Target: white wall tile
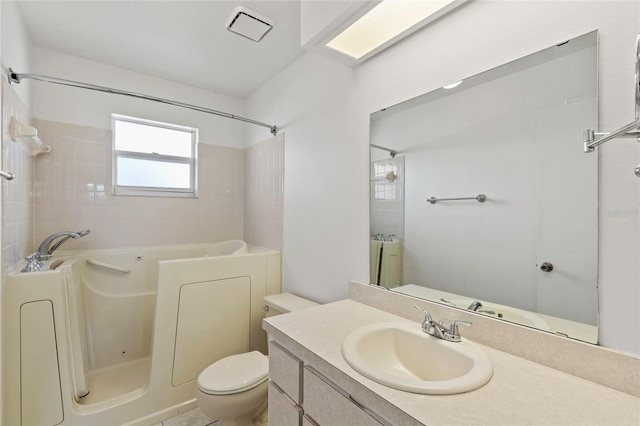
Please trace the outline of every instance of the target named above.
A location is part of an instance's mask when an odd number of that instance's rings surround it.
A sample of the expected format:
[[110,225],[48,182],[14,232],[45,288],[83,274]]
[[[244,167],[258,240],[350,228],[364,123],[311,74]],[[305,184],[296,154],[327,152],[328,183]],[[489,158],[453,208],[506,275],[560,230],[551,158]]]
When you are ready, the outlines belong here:
[[[3,158],[7,169],[15,167],[17,178],[9,184],[3,181],[4,266],[20,261],[48,235],[65,230],[91,229],[92,234],[79,240],[68,240],[63,249],[87,249],[218,241],[228,239],[245,239],[250,243],[276,248],[281,248],[282,218],[282,190],[283,138],[275,138],[251,149],[258,161],[241,149],[199,144],[199,198],[192,199],[112,196],[111,191],[111,131],[43,120],[33,120],[40,137],[52,150],[33,159],[22,145],[9,142],[7,131],[3,135]],[[12,114],[25,123],[32,123],[25,107],[10,89],[4,91],[3,119],[6,125]],[[250,212],[245,215],[245,203],[249,203]],[[245,173],[252,175],[245,180]]]
[[12,87],[3,81],[2,86],[2,165],[0,169],[14,173],[16,177],[13,181],[2,180],[2,207],[3,245],[4,253],[3,266],[15,263],[33,248],[33,222],[34,218],[33,207],[34,174],[33,161],[29,154],[25,144],[28,140],[19,138],[17,142],[11,141],[9,133],[9,124],[12,116],[24,124],[31,124],[31,118],[27,108],[18,97]]
[[53,148],[50,154],[39,156],[35,161],[35,217],[39,219],[33,224],[36,243],[56,231],[90,229],[92,234],[79,240],[71,240],[65,243],[64,249],[85,248],[105,248],[215,241],[223,239],[242,239],[244,223],[244,153],[241,149],[199,144],[199,199],[111,196],[111,131],[36,119],[37,128],[42,129],[41,138]]

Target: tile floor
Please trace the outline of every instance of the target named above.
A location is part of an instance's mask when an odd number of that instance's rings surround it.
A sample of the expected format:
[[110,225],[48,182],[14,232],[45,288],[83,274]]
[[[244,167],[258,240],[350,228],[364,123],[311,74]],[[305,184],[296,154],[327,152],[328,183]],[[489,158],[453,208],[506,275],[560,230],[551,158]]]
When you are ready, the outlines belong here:
[[222,424],[218,421],[214,421],[203,413],[200,409],[197,408],[190,411],[186,412],[174,417],[153,425],[154,426],[219,426]]

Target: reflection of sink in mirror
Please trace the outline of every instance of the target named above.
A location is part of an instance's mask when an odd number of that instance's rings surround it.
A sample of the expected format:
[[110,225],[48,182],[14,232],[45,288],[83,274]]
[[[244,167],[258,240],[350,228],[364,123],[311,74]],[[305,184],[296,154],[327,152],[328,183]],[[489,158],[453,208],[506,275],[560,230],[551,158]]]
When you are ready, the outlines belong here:
[[[504,316],[507,311],[511,311],[511,313],[518,313],[521,315],[511,315],[510,318],[501,318],[516,323],[528,326],[532,322],[534,317],[538,320],[542,320],[541,325],[545,328],[539,328],[543,331],[549,331],[559,335],[566,336],[587,342],[596,342],[599,334],[596,326],[585,324],[551,316],[527,311],[481,300],[485,311],[495,311],[497,315],[486,315],[494,318],[498,318],[497,313],[501,312]],[[459,303],[461,309],[467,309],[471,303],[477,300],[468,298],[460,295],[414,284],[407,284],[391,289],[391,291],[439,303],[447,306],[451,306],[451,302],[455,300],[464,303]],[[496,306],[502,308],[496,310]],[[521,323],[518,318],[523,319]]]
[[350,333],[344,341],[342,347],[342,355],[349,365],[362,375],[378,383],[397,389],[414,393],[439,395],[456,394],[472,391],[482,386],[490,380],[493,374],[493,367],[486,353],[477,345],[463,338],[461,342],[450,342],[425,334],[419,324],[401,323],[380,323],[362,327]]
[[[541,317],[531,312],[488,302],[481,302],[481,307],[474,312],[492,317],[500,318],[504,320],[547,331],[551,329],[548,323]],[[446,301],[451,303],[457,307],[465,309],[474,310],[470,308],[476,301],[472,299],[446,299]]]

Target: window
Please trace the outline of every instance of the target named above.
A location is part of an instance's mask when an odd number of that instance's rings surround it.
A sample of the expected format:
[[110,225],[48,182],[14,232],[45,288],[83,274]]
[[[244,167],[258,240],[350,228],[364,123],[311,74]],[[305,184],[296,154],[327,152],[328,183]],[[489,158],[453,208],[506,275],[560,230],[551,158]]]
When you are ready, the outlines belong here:
[[196,149],[198,129],[113,114],[112,119],[113,141],[113,189],[115,195],[135,195],[181,197],[196,197]]

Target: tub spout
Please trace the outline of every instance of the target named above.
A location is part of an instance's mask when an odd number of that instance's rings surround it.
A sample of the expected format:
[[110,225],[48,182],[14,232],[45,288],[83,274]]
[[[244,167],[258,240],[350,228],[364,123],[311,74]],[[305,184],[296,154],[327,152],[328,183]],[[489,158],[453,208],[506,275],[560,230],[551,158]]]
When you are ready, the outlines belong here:
[[[52,255],[54,251],[70,238],[78,239],[89,234],[91,230],[84,230],[77,232],[73,232],[65,231],[56,233],[51,235],[44,240],[40,245],[37,251],[38,260],[48,260]],[[62,238],[53,245],[52,244],[57,238]]]

